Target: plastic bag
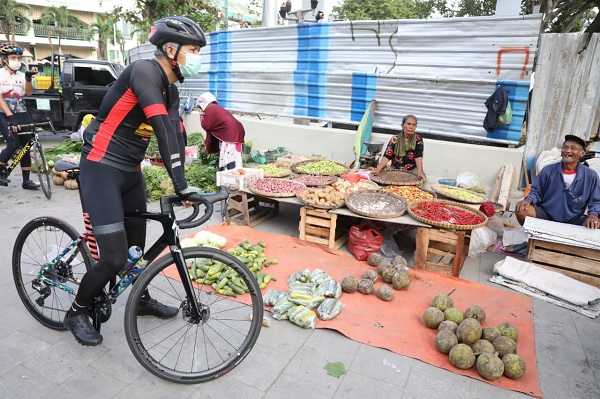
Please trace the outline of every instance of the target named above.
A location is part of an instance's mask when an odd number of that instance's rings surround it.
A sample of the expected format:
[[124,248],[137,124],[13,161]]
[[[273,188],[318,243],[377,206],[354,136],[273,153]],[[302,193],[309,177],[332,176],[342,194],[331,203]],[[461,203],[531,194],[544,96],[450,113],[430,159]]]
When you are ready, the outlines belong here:
[[317,317],[315,312],[302,305],[298,305],[288,311],[289,320],[293,323],[301,327],[306,328],[314,328],[317,320]]
[[344,305],[339,300],[332,298],[328,298],[320,304],[317,310],[318,317],[322,320],[330,320],[336,317],[341,311]]
[[513,117],[512,109],[510,101],[507,100],[507,104],[505,113],[504,114],[500,114],[498,118],[498,124],[509,125],[512,121],[512,115]]
[[503,235],[503,245],[505,246],[522,244],[528,242],[528,235],[522,227],[518,227],[511,229],[505,229]]
[[544,167],[550,164],[556,163],[561,161],[561,151],[557,148],[553,148],[547,151],[542,151],[539,155],[536,161],[536,174],[539,174]]
[[275,290],[276,289],[271,289],[266,293],[265,293],[263,297],[263,301],[264,305],[268,306],[272,306],[276,304],[279,300],[288,295],[287,294],[287,293]]
[[482,182],[477,175],[471,172],[460,172],[456,178],[457,186],[480,193],[486,193],[485,187]]
[[297,305],[290,301],[289,297],[290,296],[286,295],[278,301],[272,308],[272,317],[277,320],[284,320],[288,319],[288,311]]
[[362,180],[367,180],[369,179],[365,176],[359,173],[349,173],[347,174],[343,174],[342,177],[345,180],[352,182],[358,182]]
[[370,254],[379,252],[380,248],[384,241],[382,234],[376,230],[368,227],[365,223],[360,225],[352,226],[349,232],[348,250],[359,260],[366,260]]
[[504,233],[504,223],[502,219],[503,218],[496,214],[488,219],[486,226],[496,233],[496,234],[498,238],[502,238]]
[[497,236],[495,232],[486,226],[485,226],[472,230],[471,235],[468,256],[473,257],[477,254],[485,252],[488,247],[496,242]]

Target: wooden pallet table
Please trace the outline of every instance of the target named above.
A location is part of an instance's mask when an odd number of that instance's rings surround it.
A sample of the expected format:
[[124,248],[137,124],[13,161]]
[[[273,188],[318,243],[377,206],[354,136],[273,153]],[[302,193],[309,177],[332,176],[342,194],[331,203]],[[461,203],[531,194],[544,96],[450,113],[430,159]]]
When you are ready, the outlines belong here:
[[469,243],[469,236],[467,236],[465,231],[448,231],[435,228],[431,228],[417,227],[416,247],[414,255],[415,268],[424,269],[458,277],[468,253]]
[[238,190],[229,190],[230,196],[228,202],[228,208],[226,214],[226,221],[229,223],[234,223],[253,227],[278,214],[279,210],[279,205],[278,201],[264,197],[258,197],[251,193]]
[[530,238],[528,242],[527,255],[527,261],[546,269],[560,273],[580,281],[600,288],[600,250],[553,242]]

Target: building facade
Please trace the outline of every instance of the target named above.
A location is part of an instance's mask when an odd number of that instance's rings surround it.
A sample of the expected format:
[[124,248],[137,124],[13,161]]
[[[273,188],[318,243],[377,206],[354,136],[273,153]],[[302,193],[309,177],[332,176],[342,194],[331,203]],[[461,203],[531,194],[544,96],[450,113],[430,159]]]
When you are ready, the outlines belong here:
[[[15,31],[15,42],[20,46],[29,51],[33,60],[41,60],[53,53],[58,53],[60,47],[62,54],[67,54],[86,59],[99,59],[98,35],[90,35],[93,31],[90,26],[96,22],[97,16],[111,11],[117,2],[113,0],[105,0],[101,2],[83,2],[79,0],[63,0],[59,1],[37,0],[24,0],[18,3],[27,4],[32,9],[28,13],[33,25],[27,30],[27,25],[17,23]],[[45,8],[51,6],[66,6],[70,14],[84,22],[86,27],[62,29],[63,33],[60,38],[56,27],[51,25],[45,25],[41,23],[41,16]],[[122,61],[124,57],[120,43],[115,44],[115,40],[118,30],[124,39],[123,46],[125,51],[137,45],[137,39],[130,24],[119,20],[113,27],[113,36],[107,41],[107,57],[109,61]],[[7,41],[6,33],[0,28],[1,42]]]

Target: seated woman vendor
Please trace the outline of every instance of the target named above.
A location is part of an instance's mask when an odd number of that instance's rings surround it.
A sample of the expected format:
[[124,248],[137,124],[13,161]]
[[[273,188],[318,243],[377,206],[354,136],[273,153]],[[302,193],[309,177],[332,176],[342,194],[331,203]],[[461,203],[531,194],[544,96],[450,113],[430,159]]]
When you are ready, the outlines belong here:
[[534,181],[529,194],[521,201],[516,204],[516,216],[519,223],[523,224],[526,217],[545,219],[558,222],[584,226],[593,229],[599,229],[600,197],[600,180],[597,172],[580,163],[580,159],[585,153],[585,141],[576,136],[567,135],[561,150],[561,162],[545,166]]
[[391,138],[376,169],[371,174],[378,175],[390,160],[393,168],[412,172],[424,180],[426,177],[423,171],[423,153],[424,145],[421,137],[415,133],[417,125],[417,118],[412,115],[406,115],[402,121],[402,130],[398,135]]

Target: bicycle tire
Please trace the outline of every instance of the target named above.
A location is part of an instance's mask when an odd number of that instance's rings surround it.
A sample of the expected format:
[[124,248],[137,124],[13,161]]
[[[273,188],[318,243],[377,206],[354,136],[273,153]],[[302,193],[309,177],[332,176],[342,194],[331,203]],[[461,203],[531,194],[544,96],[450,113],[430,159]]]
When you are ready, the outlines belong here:
[[[17,236],[13,250],[12,264],[14,281],[18,293],[23,303],[32,316],[45,326],[55,330],[64,330],[63,320],[65,313],[69,308],[74,300],[74,296],[66,291],[48,284],[42,283],[38,284],[49,294],[41,303],[42,293],[34,288],[40,268],[47,262],[46,258],[57,256],[61,250],[73,241],[77,240],[79,233],[67,223],[59,219],[48,217],[39,217],[27,223],[21,230]],[[93,261],[86,244],[82,241],[78,243],[77,248],[78,252],[73,261],[68,264],[62,261],[48,271],[45,276],[54,281],[59,281],[76,290],[84,273],[92,267]],[[66,256],[73,254],[75,250],[71,250]]]
[[31,154],[36,170],[37,175],[41,186],[42,190],[47,198],[50,199],[52,194],[51,191],[50,173],[41,144],[39,143],[34,143],[31,148]]
[[[193,284],[193,293],[205,307],[205,319],[196,323],[186,317],[186,295],[173,258],[170,253],[155,261],[142,272],[134,285],[126,304],[124,325],[126,338],[132,352],[141,365],[156,376],[172,382],[187,384],[206,382],[222,376],[237,366],[250,352],[257,340],[261,329],[264,311],[261,291],[255,278],[242,262],[230,254],[213,248],[201,247],[191,247],[181,250],[187,263],[194,259],[210,259],[222,262],[238,273],[248,287],[250,292],[240,297],[245,303],[226,296],[217,294],[210,285]],[[178,315],[170,319],[160,319],[150,316],[138,316],[138,306],[140,299],[147,287],[150,295],[161,303],[179,308]]]

